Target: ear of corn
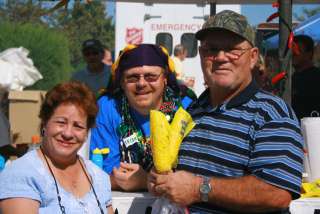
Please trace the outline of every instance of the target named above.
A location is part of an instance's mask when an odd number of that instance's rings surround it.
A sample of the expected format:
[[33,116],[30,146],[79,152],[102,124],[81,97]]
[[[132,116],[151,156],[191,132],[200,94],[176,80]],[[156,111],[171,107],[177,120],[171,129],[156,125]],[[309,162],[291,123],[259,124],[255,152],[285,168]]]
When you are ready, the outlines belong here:
[[151,145],[153,156],[154,163],[156,170],[160,173],[166,172],[176,167],[179,148],[181,143],[183,139],[192,129],[195,125],[189,113],[180,107],[176,113],[172,121],[171,126],[167,121],[165,116],[162,112],[152,110],[150,114],[151,138],[152,145]]
[[309,183],[302,183],[302,191],[301,198],[319,197],[320,197],[320,179],[318,179],[313,182]]
[[151,142],[151,146],[154,164],[156,169],[159,173],[164,173],[162,172],[170,171],[171,167],[170,163],[171,155],[170,157],[169,146],[170,142],[169,137],[169,124],[165,116],[162,112],[152,110],[150,113]]
[[170,144],[170,148],[172,168],[175,168],[177,164],[177,159],[180,146],[181,143],[184,137],[188,135],[188,134],[195,125],[189,113],[185,111],[182,107],[180,107],[177,112],[176,112],[172,122],[171,122],[169,134]]

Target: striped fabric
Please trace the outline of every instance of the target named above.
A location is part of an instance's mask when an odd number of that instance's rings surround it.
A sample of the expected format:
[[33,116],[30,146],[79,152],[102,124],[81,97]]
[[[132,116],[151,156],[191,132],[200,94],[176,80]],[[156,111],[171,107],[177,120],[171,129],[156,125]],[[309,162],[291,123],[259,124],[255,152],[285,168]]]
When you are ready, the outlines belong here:
[[[268,183],[287,190],[292,193],[293,198],[297,198],[300,193],[300,189],[303,166],[303,139],[301,135],[299,123],[292,109],[280,98],[258,89],[256,84],[253,81],[245,90],[228,102],[214,108],[209,104],[209,92],[205,91],[200,97],[199,100],[190,107],[190,111],[196,123],[195,127],[181,145],[179,156],[179,160],[178,169],[188,171],[198,175],[224,177],[237,177],[252,174]],[[231,213],[223,209],[207,204],[198,204],[191,207],[191,211],[198,211],[196,213]]]

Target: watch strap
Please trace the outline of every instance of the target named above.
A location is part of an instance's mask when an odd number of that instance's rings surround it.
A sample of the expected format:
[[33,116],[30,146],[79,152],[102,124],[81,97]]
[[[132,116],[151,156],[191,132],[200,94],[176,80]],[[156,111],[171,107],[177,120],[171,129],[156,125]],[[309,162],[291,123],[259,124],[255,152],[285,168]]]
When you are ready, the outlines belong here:
[[200,198],[202,202],[208,202],[209,194],[211,192],[212,188],[210,182],[210,178],[208,177],[203,176],[202,178],[202,182],[200,186]]

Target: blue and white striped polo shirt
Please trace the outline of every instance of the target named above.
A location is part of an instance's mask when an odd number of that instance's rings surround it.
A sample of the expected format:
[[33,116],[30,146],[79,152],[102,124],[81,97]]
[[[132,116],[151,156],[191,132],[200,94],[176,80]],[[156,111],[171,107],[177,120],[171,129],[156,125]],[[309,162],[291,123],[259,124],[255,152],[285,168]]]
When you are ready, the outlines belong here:
[[[303,139],[300,130],[300,125],[291,107],[286,104],[282,99],[259,89],[254,81],[247,88],[238,95],[229,101],[214,108],[209,104],[209,90],[205,91],[193,105],[189,109],[196,124],[196,126],[184,140],[180,148],[178,170],[185,170],[195,174],[213,177],[238,177],[250,174],[254,175],[268,183],[287,190],[292,194],[293,198],[297,198],[300,193],[301,180],[303,167]],[[222,214],[225,209],[207,204],[198,204],[191,207],[191,210],[202,210],[212,214],[215,210]]]

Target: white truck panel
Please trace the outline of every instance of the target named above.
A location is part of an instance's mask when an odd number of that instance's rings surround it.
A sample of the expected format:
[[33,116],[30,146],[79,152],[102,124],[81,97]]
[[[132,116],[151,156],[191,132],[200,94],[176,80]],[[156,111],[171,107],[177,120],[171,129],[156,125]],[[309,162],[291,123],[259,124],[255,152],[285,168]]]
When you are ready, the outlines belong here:
[[[183,35],[190,33],[189,35],[195,34],[201,28],[205,18],[210,14],[210,5],[182,4],[150,4],[126,2],[116,2],[116,37],[115,52],[117,57],[120,50],[124,48],[129,43],[135,44],[144,43],[151,43],[155,44],[158,33],[164,33],[172,35],[171,54],[175,45],[182,43],[181,39]],[[186,77],[193,77],[195,80],[194,90],[198,96],[205,89],[198,51],[196,49],[195,56],[186,58],[183,62],[183,71]],[[241,9],[240,5],[216,5],[216,11],[219,12],[225,9],[233,10],[240,13]],[[196,45],[194,48],[197,49]]]

